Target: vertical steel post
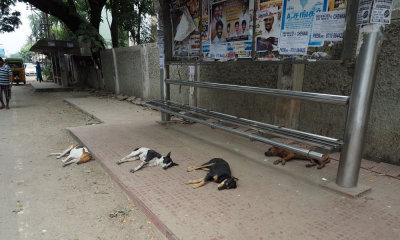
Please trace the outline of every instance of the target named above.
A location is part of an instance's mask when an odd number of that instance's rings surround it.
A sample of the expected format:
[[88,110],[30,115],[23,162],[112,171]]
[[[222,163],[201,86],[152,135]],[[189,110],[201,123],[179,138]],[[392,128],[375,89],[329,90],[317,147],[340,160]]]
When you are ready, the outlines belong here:
[[[160,71],[160,81],[161,99],[165,101],[170,101],[170,85],[164,81],[170,77],[170,66],[167,62],[172,59],[172,30],[170,12],[170,5],[171,1],[167,0],[159,0],[160,5],[159,14],[159,25],[162,30],[163,46],[163,52],[164,56],[163,60],[164,62],[163,67]],[[161,121],[170,121],[171,115],[162,111],[161,116]]]
[[115,80],[114,84],[115,88],[115,92],[116,94],[120,94],[119,76],[119,74],[117,61],[117,57],[116,55],[115,48],[112,48],[113,61],[114,71],[114,80]]
[[339,167],[336,180],[337,184],[342,187],[356,187],[358,180],[364,142],[364,138],[366,131],[375,82],[377,59],[383,39],[384,26],[376,24],[364,26],[363,35],[359,41],[361,41],[361,48],[357,59],[349,105],[344,138],[344,146],[340,158]]
[[[170,86],[165,80],[169,78],[170,66],[168,65],[164,65],[164,69],[160,71],[164,72],[163,73],[161,82],[162,100],[165,101],[169,101],[170,99]],[[161,114],[161,120],[164,121],[170,121],[171,117],[171,115],[167,113],[163,112]]]

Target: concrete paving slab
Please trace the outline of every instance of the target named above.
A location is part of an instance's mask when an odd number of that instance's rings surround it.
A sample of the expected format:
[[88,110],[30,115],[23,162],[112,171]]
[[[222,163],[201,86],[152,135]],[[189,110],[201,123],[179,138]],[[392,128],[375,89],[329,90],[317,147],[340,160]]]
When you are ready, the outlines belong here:
[[356,187],[350,188],[346,188],[338,186],[335,182],[329,182],[326,184],[321,186],[327,187],[326,188],[331,190],[345,195],[352,198],[357,198],[371,191],[371,187],[363,185],[358,184]]
[[56,92],[69,91],[73,91],[73,88],[69,87],[64,87],[60,85],[53,82],[32,82],[30,83],[35,92]]
[[[244,138],[197,124],[175,124],[162,126],[156,123],[160,118],[160,113],[131,104],[108,99],[82,98],[70,101],[105,122],[101,125],[70,128],[71,133],[80,141],[86,145],[113,178],[142,209],[169,239],[360,239],[400,239],[400,200],[400,180],[361,168],[359,184],[372,188],[370,192],[356,199],[348,198],[322,187],[335,182],[338,161],[333,161],[323,169],[305,168],[305,161],[290,161],[285,166],[273,165],[274,157],[268,158],[263,155],[268,146],[264,144],[250,141]],[[209,183],[200,189],[192,189],[190,185],[184,184],[190,179],[201,178],[206,174],[202,171],[186,172],[187,167],[204,163],[214,157],[222,157],[229,162],[234,176],[239,178],[238,189],[218,191],[215,183]],[[137,165],[137,161],[116,166],[115,162],[135,148],[142,146],[151,147],[163,154],[171,151],[173,160],[181,165],[165,170],[158,167],[147,167],[133,174],[128,170]]]

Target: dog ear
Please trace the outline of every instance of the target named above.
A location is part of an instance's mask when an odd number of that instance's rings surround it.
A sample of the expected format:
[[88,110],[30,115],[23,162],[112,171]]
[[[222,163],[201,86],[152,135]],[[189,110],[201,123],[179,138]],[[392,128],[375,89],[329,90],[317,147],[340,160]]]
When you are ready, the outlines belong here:
[[172,152],[169,152],[166,157],[170,157],[171,153]]

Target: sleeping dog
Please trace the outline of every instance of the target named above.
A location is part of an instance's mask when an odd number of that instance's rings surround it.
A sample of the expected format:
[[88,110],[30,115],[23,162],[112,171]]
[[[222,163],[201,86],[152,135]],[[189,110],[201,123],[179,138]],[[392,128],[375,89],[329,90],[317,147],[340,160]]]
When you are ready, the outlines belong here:
[[73,163],[79,164],[84,163],[89,161],[93,158],[86,147],[77,145],[78,144],[73,144],[68,147],[64,152],[60,153],[50,153],[49,156],[52,155],[57,155],[57,159],[59,159],[69,154],[65,159],[61,160],[63,164],[63,167]]
[[268,151],[264,153],[266,157],[267,155],[268,157],[272,156],[275,156],[282,157],[274,162],[275,165],[280,163],[283,165],[285,165],[287,161],[291,160],[292,159],[309,160],[311,162],[305,166],[308,167],[312,167],[318,165],[316,164],[320,165],[316,168],[321,169],[322,169],[325,165],[331,161],[328,157],[327,159],[322,161],[318,160],[311,159],[304,156],[284,149],[273,146],[268,149]]
[[170,151],[165,157],[160,154],[157,152],[148,148],[142,147],[141,148],[137,148],[132,152],[128,155],[117,161],[117,164],[122,164],[122,163],[131,161],[140,160],[142,163],[138,166],[135,168],[131,168],[130,172],[134,173],[146,165],[151,166],[161,166],[164,170],[173,166],[176,166],[180,164],[178,164],[173,162],[170,156],[171,155]]
[[196,184],[192,187],[196,189],[204,185],[205,185],[206,181],[214,181],[218,183],[218,190],[229,189],[237,187],[236,182],[238,179],[232,176],[229,165],[226,161],[220,158],[212,158],[209,162],[205,163],[200,166],[196,167],[189,167],[186,171],[190,172],[197,169],[201,169],[207,171],[208,171],[207,175],[203,178],[196,180],[192,180],[188,181],[188,184]]

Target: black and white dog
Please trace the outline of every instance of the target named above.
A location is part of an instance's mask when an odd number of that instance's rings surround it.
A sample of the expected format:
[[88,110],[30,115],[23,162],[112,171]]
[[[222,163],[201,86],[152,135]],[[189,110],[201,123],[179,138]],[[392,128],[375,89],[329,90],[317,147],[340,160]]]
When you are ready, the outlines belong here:
[[141,148],[137,148],[132,152],[128,155],[117,161],[117,164],[122,164],[122,163],[131,161],[140,160],[142,163],[138,166],[135,168],[131,168],[130,172],[134,173],[146,165],[151,166],[161,166],[164,170],[173,166],[176,166],[180,164],[178,164],[173,162],[171,158],[171,153],[169,152],[165,157],[160,154],[157,152],[148,148],[142,147]]

